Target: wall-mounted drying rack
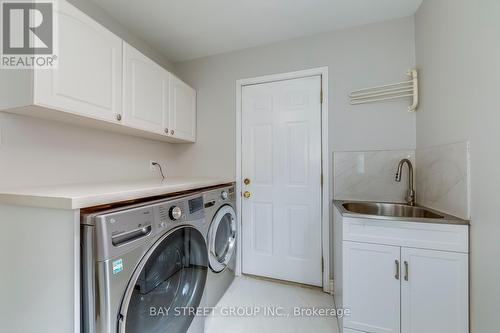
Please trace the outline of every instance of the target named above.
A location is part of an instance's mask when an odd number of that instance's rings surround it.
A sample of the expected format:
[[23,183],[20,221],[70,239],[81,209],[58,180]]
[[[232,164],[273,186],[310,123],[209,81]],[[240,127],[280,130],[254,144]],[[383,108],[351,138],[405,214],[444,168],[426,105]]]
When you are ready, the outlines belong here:
[[413,112],[417,109],[419,101],[418,78],[418,73],[416,69],[410,69],[407,73],[411,80],[402,82],[367,88],[351,92],[349,96],[351,100],[350,105],[356,105],[398,99],[403,98],[412,97],[412,103],[408,109],[409,112]]

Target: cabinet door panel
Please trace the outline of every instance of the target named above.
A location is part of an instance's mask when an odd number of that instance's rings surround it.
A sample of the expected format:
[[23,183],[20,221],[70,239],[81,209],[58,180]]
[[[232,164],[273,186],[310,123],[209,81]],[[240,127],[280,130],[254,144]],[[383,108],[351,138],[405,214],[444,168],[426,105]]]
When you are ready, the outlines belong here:
[[168,119],[168,109],[169,105],[168,96],[168,72],[141,53],[129,45],[124,43],[124,117],[123,121],[125,125],[159,133],[164,133],[164,128],[169,128]]
[[171,103],[170,112],[171,126],[174,131],[173,137],[188,141],[195,142],[196,140],[196,91],[180,80],[172,74],[170,84],[170,93]]
[[[402,304],[402,333],[442,333],[446,332],[455,333],[468,333],[468,254],[407,248],[402,248],[403,277],[401,294]],[[409,267],[407,273],[405,266]]]
[[58,59],[58,68],[53,70],[34,70],[34,99],[36,104],[71,113],[83,115],[98,119],[112,121],[116,120],[117,114],[121,114],[122,103],[122,40],[68,3],[60,1],[56,14],[59,22]]
[[396,274],[400,271],[400,247],[343,241],[343,265],[344,307],[350,309],[352,315],[344,317],[344,327],[372,333],[398,333],[400,329],[400,275]]

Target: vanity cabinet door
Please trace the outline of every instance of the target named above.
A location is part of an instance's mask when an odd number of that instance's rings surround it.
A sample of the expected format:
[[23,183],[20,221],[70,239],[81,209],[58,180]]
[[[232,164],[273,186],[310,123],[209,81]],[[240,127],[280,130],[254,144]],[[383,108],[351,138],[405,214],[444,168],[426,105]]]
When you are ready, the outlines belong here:
[[402,333],[441,333],[445,332],[462,333],[468,332],[468,255],[464,253],[447,252],[409,248],[402,248],[401,252],[402,262],[401,318],[402,322]]
[[344,317],[344,327],[371,333],[400,333],[400,281],[401,277],[400,254],[400,247],[343,241],[343,266],[344,308],[350,309],[352,315]]

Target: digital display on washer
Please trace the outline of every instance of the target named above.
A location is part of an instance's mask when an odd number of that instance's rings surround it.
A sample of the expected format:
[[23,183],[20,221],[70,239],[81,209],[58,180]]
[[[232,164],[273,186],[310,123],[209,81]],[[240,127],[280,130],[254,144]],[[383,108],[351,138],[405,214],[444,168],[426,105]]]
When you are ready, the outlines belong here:
[[202,209],[203,209],[203,197],[197,197],[199,198],[192,199],[188,201],[189,209],[189,213],[192,214]]

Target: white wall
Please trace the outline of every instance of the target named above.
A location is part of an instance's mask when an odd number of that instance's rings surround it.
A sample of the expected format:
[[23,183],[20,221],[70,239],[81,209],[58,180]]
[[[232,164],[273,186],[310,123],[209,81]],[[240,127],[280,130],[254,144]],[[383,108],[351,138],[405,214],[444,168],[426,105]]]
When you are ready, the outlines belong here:
[[416,15],[416,36],[417,64],[421,71],[422,104],[417,114],[417,149],[461,141],[470,141],[471,178],[471,263],[471,333],[486,333],[499,331],[500,321],[497,311],[500,300],[500,218],[497,207],[500,200],[500,175],[499,171],[500,157],[500,110],[498,106],[498,98],[500,90],[500,2],[496,0],[425,0]]
[[392,21],[327,33],[200,59],[175,64],[175,72],[198,90],[198,144],[175,147],[179,161],[189,173],[205,176],[235,176],[235,82],[239,79],[324,66],[329,66],[329,122],[330,150],[344,151],[348,150],[415,149],[415,115],[406,112],[409,101],[398,101],[353,107],[349,105],[348,95],[351,90],[376,85],[404,80],[407,69],[414,67],[414,18],[405,18]]
[[0,188],[50,185],[70,183],[107,181],[131,179],[143,179],[157,177],[157,173],[152,173],[149,169],[149,160],[156,160],[161,163],[169,174],[175,173],[175,160],[173,156],[172,144],[164,143],[118,134],[45,120],[4,113],[0,113]]

